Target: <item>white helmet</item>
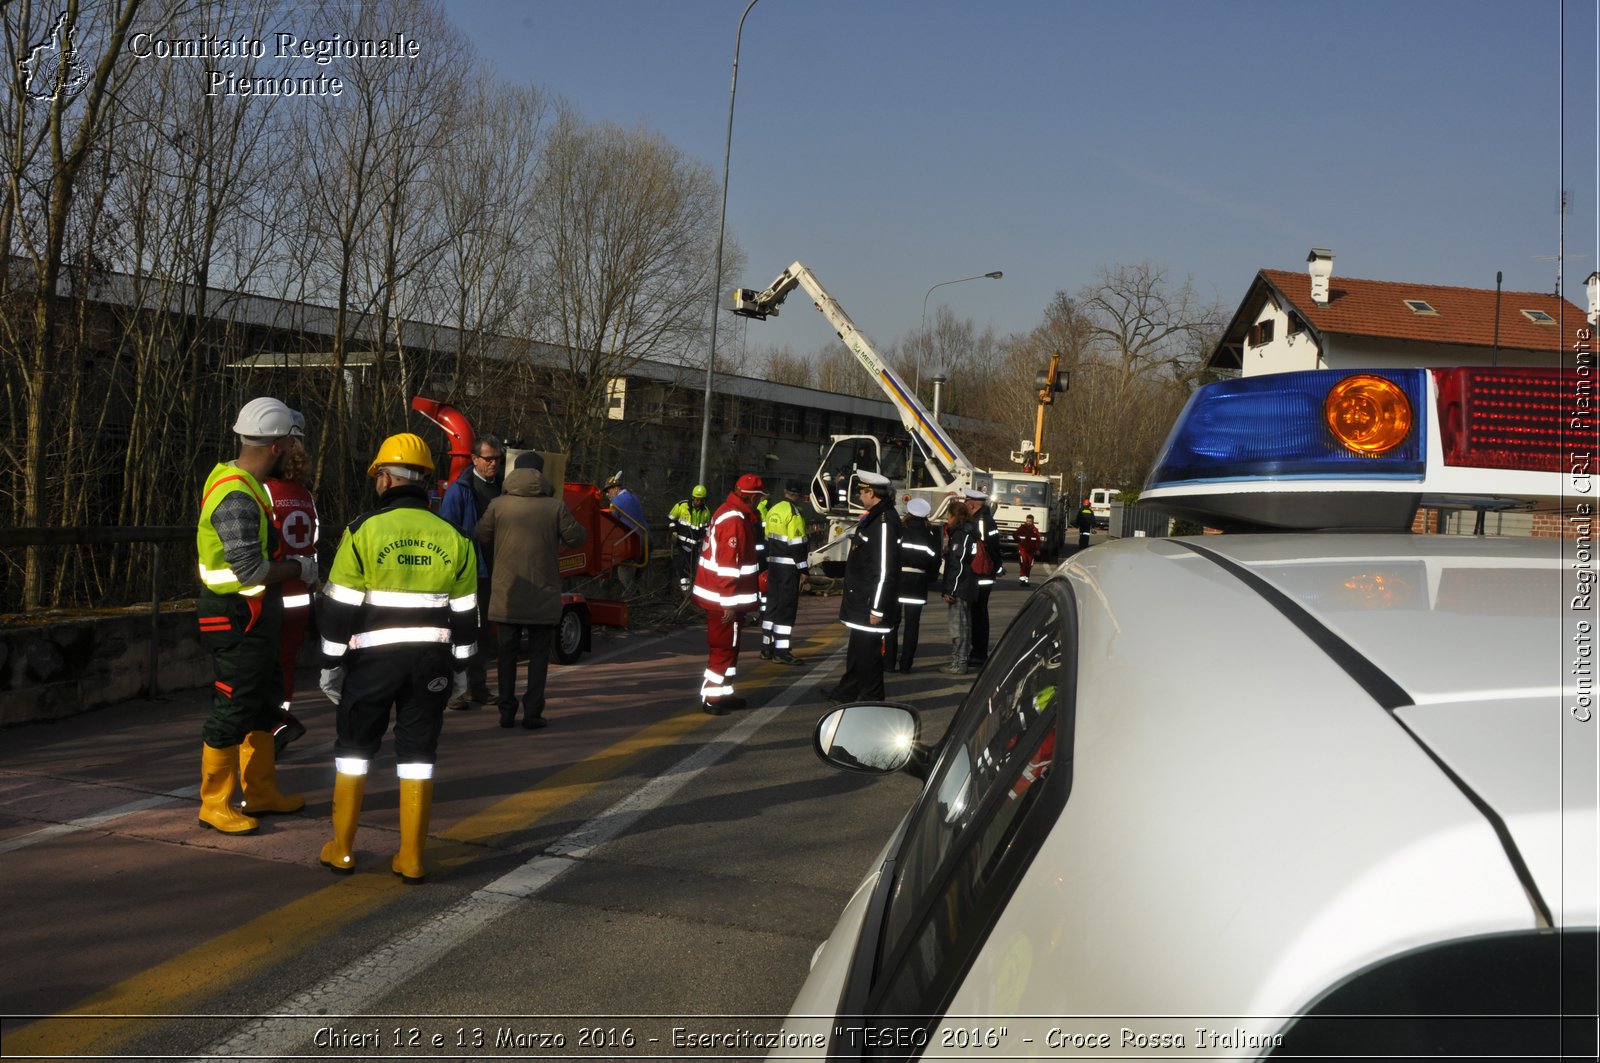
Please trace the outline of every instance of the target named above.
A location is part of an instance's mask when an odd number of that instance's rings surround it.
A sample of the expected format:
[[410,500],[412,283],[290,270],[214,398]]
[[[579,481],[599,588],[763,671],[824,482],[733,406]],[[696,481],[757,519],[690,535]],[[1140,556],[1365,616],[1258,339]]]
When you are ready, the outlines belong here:
[[263,397],[252,400],[242,408],[232,430],[244,439],[247,444],[264,445],[278,438],[294,433],[294,413],[286,404],[275,398]]

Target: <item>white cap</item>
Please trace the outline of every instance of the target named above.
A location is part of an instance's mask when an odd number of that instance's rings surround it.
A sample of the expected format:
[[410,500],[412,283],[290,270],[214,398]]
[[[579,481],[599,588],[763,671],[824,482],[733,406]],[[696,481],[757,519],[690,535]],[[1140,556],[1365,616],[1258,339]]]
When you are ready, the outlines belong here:
[[910,500],[907,505],[907,512],[912,516],[924,518],[928,517],[931,513],[931,504],[924,498],[918,497]]
[[989,497],[984,491],[969,488],[963,490],[962,494],[964,498],[972,500],[979,500],[986,501]]
[[887,487],[890,482],[887,477],[875,472],[865,471],[861,471],[856,474],[857,481],[862,484],[876,488]]
[[277,439],[294,433],[294,412],[280,400],[268,397],[253,399],[242,408],[232,430],[242,437],[247,444],[264,446]]

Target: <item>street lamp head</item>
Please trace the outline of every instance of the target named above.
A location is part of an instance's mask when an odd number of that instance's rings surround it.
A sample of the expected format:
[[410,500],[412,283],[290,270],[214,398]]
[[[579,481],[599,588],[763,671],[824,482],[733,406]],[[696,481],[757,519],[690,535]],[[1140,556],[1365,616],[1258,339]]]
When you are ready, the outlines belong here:
[[1003,272],[998,270],[984,274],[989,279],[1001,279],[1003,276]]

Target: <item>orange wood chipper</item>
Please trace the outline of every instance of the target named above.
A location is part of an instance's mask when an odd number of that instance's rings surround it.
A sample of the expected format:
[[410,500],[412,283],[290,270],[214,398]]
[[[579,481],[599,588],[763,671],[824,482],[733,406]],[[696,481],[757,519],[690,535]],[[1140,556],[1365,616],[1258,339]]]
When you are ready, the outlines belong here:
[[[565,482],[566,455],[540,451],[545,460],[544,474],[549,481],[563,483],[563,495],[566,506],[587,535],[581,547],[563,549],[559,555],[559,570],[564,581],[603,577],[619,567],[641,569],[649,562],[649,538],[612,511],[597,484]],[[580,592],[563,590],[563,608],[552,652],[553,658],[562,663],[573,663],[590,648],[592,624],[628,627],[628,603],[620,599],[590,597]],[[475,432],[469,420],[458,408],[420,396],[412,398],[412,407],[445,431],[448,464],[436,487],[438,496],[470,467]],[[506,472],[518,451],[507,449]]]

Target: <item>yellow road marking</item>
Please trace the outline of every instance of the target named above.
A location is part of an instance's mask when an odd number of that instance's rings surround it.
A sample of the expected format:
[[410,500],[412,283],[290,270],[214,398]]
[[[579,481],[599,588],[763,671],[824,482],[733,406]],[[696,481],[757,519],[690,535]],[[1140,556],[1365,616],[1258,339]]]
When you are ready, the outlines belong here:
[[[380,861],[378,868],[351,876],[295,900],[88,997],[59,1016],[39,1020],[5,1037],[5,1056],[90,1056],[106,1053],[140,1033],[145,1017],[184,1014],[198,1001],[217,994],[275,964],[282,962],[391,900],[401,884]],[[477,859],[505,854],[485,846],[532,825],[573,803],[652,750],[671,744],[712,718],[696,710],[675,715],[631,735],[550,777],[536,788],[511,795],[436,836],[428,851],[430,867],[437,871],[459,868]]]
[[[41,1019],[5,1036],[5,1056],[91,1056],[110,1053],[149,1028],[150,1018],[186,1014],[199,1001],[212,997],[269,967],[281,963],[392,900],[402,884],[380,861],[378,867],[349,877],[297,899],[94,994],[57,1016]],[[559,772],[532,789],[515,793],[430,838],[427,864],[436,873],[460,868],[485,857],[505,855],[494,845],[572,804],[652,751],[677,741],[713,718],[697,710],[679,713],[633,734]],[[764,688],[788,671],[779,671],[750,684],[752,690]],[[840,636],[832,634],[808,641],[807,648],[826,646]]]

